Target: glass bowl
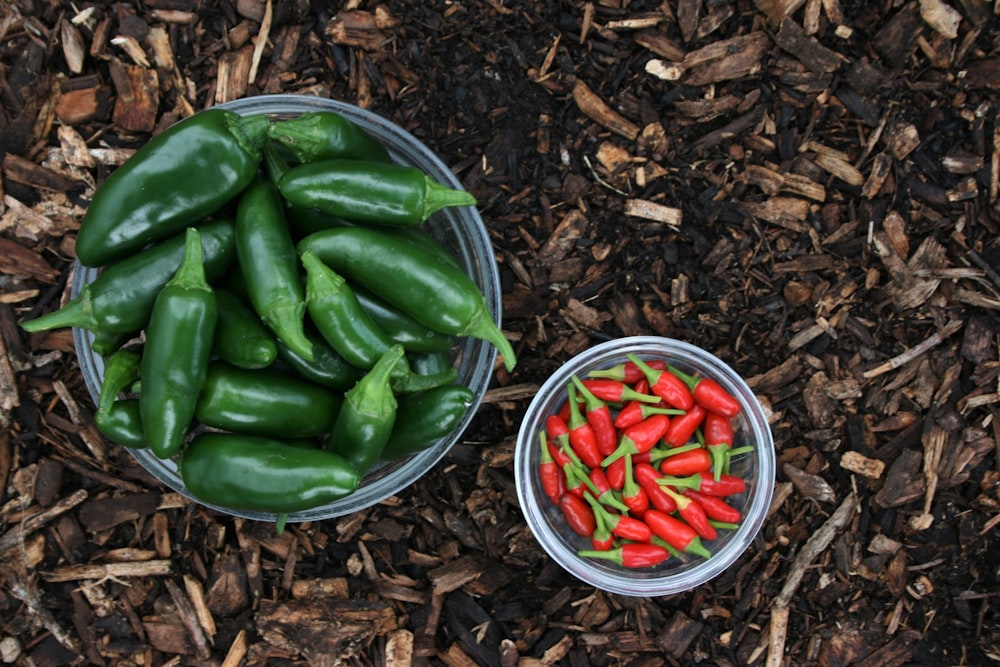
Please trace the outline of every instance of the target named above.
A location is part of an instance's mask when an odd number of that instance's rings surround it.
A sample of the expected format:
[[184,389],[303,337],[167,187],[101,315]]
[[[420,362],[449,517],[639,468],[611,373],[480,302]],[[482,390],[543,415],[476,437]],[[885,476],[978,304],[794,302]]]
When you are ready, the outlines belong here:
[[[471,389],[475,397],[462,421],[446,436],[427,449],[402,459],[381,463],[366,475],[355,493],[331,503],[287,516],[289,522],[314,521],[346,515],[374,505],[404,489],[430,470],[461,437],[473,418],[490,383],[496,354],[493,346],[479,339],[465,337],[458,339],[452,353],[458,372],[458,381]],[[281,94],[251,97],[216,105],[243,115],[265,114],[275,119],[292,117],[310,111],[332,111],[340,114],[357,124],[386,146],[393,161],[404,165],[418,167],[443,184],[458,189],[463,187],[451,170],[425,145],[405,130],[377,114],[340,101],[310,96]],[[501,320],[501,295],[499,275],[489,234],[476,207],[450,207],[435,213],[422,227],[449,249],[482,292],[493,318],[499,327]],[[173,460],[161,460],[148,450],[136,449],[130,453],[148,472],[171,489],[219,512],[254,520],[276,521],[277,515],[211,506],[195,498],[186,490]],[[92,351],[93,334],[86,330],[75,327],[73,334],[81,371],[89,392],[96,403],[103,377],[103,359]],[[75,263],[70,295],[77,296],[82,288],[98,276],[100,270]]]
[[[605,591],[632,596],[659,596],[680,593],[701,585],[725,571],[743,554],[763,525],[772,497],[775,478],[775,455],[772,435],[763,409],[741,377],[717,357],[693,345],[669,338],[637,336],[608,341],[595,346],[569,360],[546,380],[528,407],[517,437],[514,465],[518,500],[529,527],[537,540],[550,557],[578,579]],[[656,568],[629,569],[607,560],[580,557],[578,551],[592,548],[589,538],[579,536],[569,528],[558,506],[545,495],[539,477],[540,445],[539,434],[544,428],[547,417],[559,411],[566,399],[566,389],[574,374],[582,380],[591,372],[625,362],[630,352],[645,360],[664,359],[685,373],[714,379],[741,402],[742,410],[734,420],[734,448],[754,444],[752,452],[732,457],[731,473],[745,479],[748,484],[744,493],[726,498],[728,503],[741,510],[743,516],[737,530],[719,530],[719,538],[703,544],[713,553],[709,559],[673,556]]]

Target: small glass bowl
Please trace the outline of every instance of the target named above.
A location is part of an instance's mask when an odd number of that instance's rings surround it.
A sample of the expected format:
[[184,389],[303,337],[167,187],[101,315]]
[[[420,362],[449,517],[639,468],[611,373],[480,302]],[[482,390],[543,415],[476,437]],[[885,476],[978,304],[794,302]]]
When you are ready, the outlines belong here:
[[[763,409],[741,377],[717,357],[691,344],[667,338],[638,336],[618,339],[599,344],[569,360],[545,381],[527,409],[517,437],[514,465],[518,500],[529,527],[544,550],[566,570],[580,580],[608,592],[632,596],[662,596],[684,592],[703,584],[725,571],[742,555],[762,527],[770,505],[775,481],[775,455],[772,435]],[[644,360],[663,359],[686,373],[714,379],[739,400],[743,408],[734,421],[735,447],[752,444],[754,451],[732,458],[731,473],[747,480],[745,493],[727,498],[727,502],[741,510],[743,517],[737,530],[720,530],[718,539],[703,544],[713,553],[710,558],[672,557],[656,568],[629,569],[607,560],[580,557],[577,551],[591,548],[590,539],[579,536],[570,530],[559,508],[543,492],[538,473],[540,455],[539,432],[544,429],[546,418],[559,411],[566,399],[568,386],[573,375],[583,380],[590,372],[627,362],[629,352]]]
[[[452,432],[427,449],[405,458],[380,464],[366,475],[355,492],[332,503],[287,515],[288,522],[314,521],[342,516],[370,507],[403,490],[435,466],[468,428],[491,381],[496,352],[490,343],[466,336],[458,340],[452,354],[458,371],[458,381],[471,389],[475,397],[465,416]],[[309,111],[330,111],[341,114],[361,127],[386,146],[393,160],[398,163],[419,168],[443,184],[460,190],[463,186],[449,168],[424,144],[408,132],[379,115],[340,101],[310,96],[281,94],[250,97],[216,105],[243,115],[265,114],[274,119],[289,118]],[[448,208],[435,213],[422,227],[449,249],[482,292],[495,322],[501,323],[501,292],[499,275],[489,234],[477,209],[471,206]],[[254,520],[276,521],[274,514],[211,506],[191,496],[180,479],[175,461],[158,459],[150,450],[128,450],[146,470],[171,489],[219,512]],[[73,332],[79,363],[88,391],[96,403],[103,377],[103,359],[92,351],[93,334],[77,327]],[[75,263],[70,295],[77,296],[86,284],[96,279],[100,270]]]

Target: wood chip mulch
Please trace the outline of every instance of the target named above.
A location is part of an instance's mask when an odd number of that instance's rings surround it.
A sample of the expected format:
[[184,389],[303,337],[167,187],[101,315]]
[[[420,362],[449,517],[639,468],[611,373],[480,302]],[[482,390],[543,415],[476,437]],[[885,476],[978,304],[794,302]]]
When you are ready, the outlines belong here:
[[[704,665],[987,665],[1000,663],[1000,56],[1000,1],[694,0],[297,2],[168,0],[122,3],[15,0],[0,5],[0,443],[0,661],[17,665],[489,665]],[[97,184],[151,134],[202,108],[231,99],[269,93],[302,93],[350,101],[394,120],[433,148],[478,198],[504,278],[504,327],[521,360],[512,375],[498,366],[490,394],[462,442],[434,470],[387,502],[345,518],[275,529],[208,512],[156,483],[121,449],[99,438],[68,330],[28,336],[17,324],[65,302],[80,218]],[[663,598],[627,598],[586,587],[548,559],[527,529],[513,491],[512,446],[525,406],[545,376],[572,355],[604,339],[639,334],[669,336],[703,345],[743,374],[769,412],[780,461],[775,499],[761,536],[730,571],[695,591]]]

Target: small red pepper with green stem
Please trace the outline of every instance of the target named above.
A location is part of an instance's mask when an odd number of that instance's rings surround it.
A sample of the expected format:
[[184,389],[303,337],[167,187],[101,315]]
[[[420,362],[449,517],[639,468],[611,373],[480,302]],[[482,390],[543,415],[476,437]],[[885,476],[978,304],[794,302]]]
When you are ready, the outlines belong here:
[[575,386],[571,383],[568,388],[569,419],[567,423],[569,440],[573,450],[588,468],[599,468],[603,457],[598,448],[596,435],[593,427],[580,411]]
[[675,477],[661,476],[657,483],[668,485],[680,489],[691,489],[706,494],[719,497],[725,497],[741,493],[746,490],[746,481],[739,477],[723,473],[717,481],[711,472],[703,472],[685,477]]
[[670,557],[670,551],[659,545],[644,543],[626,543],[614,549],[608,550],[581,550],[577,554],[584,558],[599,558],[612,561],[623,567],[634,569],[638,569],[658,566]]
[[605,468],[605,473],[613,489],[621,491],[624,486],[627,462],[630,458],[632,465],[643,462],[647,463],[651,460],[649,452],[644,453],[630,454],[617,459]]
[[662,459],[659,463],[659,470],[663,475],[676,476],[685,476],[710,470],[712,465],[711,455],[705,448],[699,445]]
[[631,401],[624,406],[616,415],[613,423],[614,427],[620,430],[624,430],[641,421],[655,414],[663,414],[669,416],[683,415],[685,411],[672,408],[665,408],[638,401]]
[[593,431],[597,448],[603,458],[613,452],[617,444],[617,433],[609,404],[595,396],[581,381],[577,376],[573,375],[570,379],[576,388],[578,397],[582,397],[584,402],[586,419]]
[[664,442],[673,447],[679,447],[689,443],[703,421],[707,412],[701,406],[696,404],[691,407],[685,414],[676,417],[672,419],[669,428],[663,437]]
[[616,380],[602,379],[583,379],[582,382],[590,392],[600,399],[609,403],[620,405],[627,401],[634,400],[650,403],[659,403],[661,399],[657,396],[639,393],[627,384]]
[[683,382],[691,391],[694,401],[708,411],[717,413],[727,417],[735,417],[742,409],[739,401],[726,390],[716,381],[711,378],[694,376],[685,373],[674,366],[668,364],[668,371]]
[[582,468],[584,464],[577,453],[573,448],[570,439],[570,432],[568,424],[557,414],[549,416],[546,420],[546,432],[550,442],[555,448],[559,450],[558,454],[553,451],[553,456],[561,466],[569,463]]
[[638,542],[648,542],[652,535],[649,526],[641,520],[631,516],[611,513],[595,498],[590,493],[584,493],[584,498],[590,505],[598,523],[604,525],[618,538]]
[[702,544],[701,539],[696,530],[683,521],[657,509],[650,509],[645,513],[643,520],[649,527],[654,535],[660,538],[681,552],[705,558],[711,558],[711,552]]
[[708,515],[699,503],[667,486],[662,488],[676,501],[678,515],[694,529],[702,539],[711,541],[718,537],[718,532],[710,523]]
[[659,370],[652,368],[635,354],[629,353],[627,357],[643,371],[649,383],[651,393],[661,398],[668,406],[685,410],[690,410],[695,403],[689,387],[679,378],[666,370]]
[[539,477],[543,491],[552,502],[557,504],[560,497],[565,493],[565,479],[563,471],[552,456],[545,432],[540,430],[539,437],[540,457],[538,467]]
[[140,409],[143,432],[154,454],[160,458],[168,458],[180,451],[194,417],[198,396],[207,375],[218,312],[214,291],[206,280],[199,232],[193,227],[187,229],[184,259],[174,275],[156,298],[147,329],[140,367],[141,384]]
[[566,493],[582,497],[585,491],[598,492],[588,475],[585,467],[577,463],[567,463],[562,466],[566,480]]
[[705,417],[701,429],[706,448],[712,460],[712,469],[715,475],[720,475],[725,471],[727,460],[726,454],[732,446],[734,438],[734,431],[731,418],[709,410]]
[[568,493],[560,497],[558,505],[570,529],[579,536],[590,537],[595,531],[597,527],[596,519],[593,510],[583,497]]
[[599,467],[589,470],[588,477],[592,484],[592,488],[596,489],[597,500],[603,504],[616,509],[622,512],[627,512],[628,508],[616,495],[605,473],[604,469]]
[[592,549],[600,551],[606,551],[614,548],[615,536],[610,529],[604,522],[601,515],[595,513],[595,522],[596,526],[594,531],[591,535],[591,543]]
[[637,454],[648,452],[663,437],[670,425],[670,419],[665,415],[654,415],[625,430],[619,440],[619,444],[615,451],[603,460],[602,465],[607,466],[615,460],[624,456],[628,453]]
[[664,477],[648,463],[636,463],[633,468],[633,476],[646,493],[651,507],[667,513],[676,511],[676,503],[664,490],[658,481]]
[[742,518],[741,512],[737,509],[727,503],[721,498],[690,489],[686,489],[683,493],[688,497],[699,503],[709,518],[716,521],[732,524],[738,524]]
[[[615,365],[606,369],[595,370],[588,373],[588,378],[599,378],[615,380],[630,385],[634,385],[645,377],[644,371],[631,361],[627,361]],[[666,362],[661,359],[655,359],[647,362],[648,366],[656,370],[665,370],[667,366]]]
[[636,482],[633,472],[633,464],[631,454],[627,454],[623,460],[625,461],[625,477],[623,486],[621,490],[621,500],[628,508],[629,514],[634,517],[641,518],[650,505],[649,499],[648,495],[641,485]]

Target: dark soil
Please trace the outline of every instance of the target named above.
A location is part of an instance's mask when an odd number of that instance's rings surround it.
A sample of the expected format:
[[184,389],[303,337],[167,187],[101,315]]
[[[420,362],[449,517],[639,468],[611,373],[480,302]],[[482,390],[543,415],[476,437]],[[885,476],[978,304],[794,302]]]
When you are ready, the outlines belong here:
[[[999,4],[980,0],[909,2],[640,0],[287,3],[181,0],[111,3],[15,0],[0,7],[0,342],[0,476],[1,480],[0,659],[16,665],[549,665],[988,665],[1000,662],[1000,331],[1000,95]],[[498,367],[490,394],[463,440],[434,470],[387,502],[347,518],[289,526],[286,532],[208,512],[151,481],[124,450],[100,439],[68,331],[28,336],[17,324],[65,300],[81,211],[117,160],[113,150],[133,148],[180,117],[230,98],[298,92],[357,103],[402,125],[436,151],[478,198],[502,270],[505,330],[519,354],[513,374]],[[598,341],[634,334],[664,335],[702,345],[744,375],[770,413],[780,463],[775,503],[761,535],[731,571],[691,593],[650,599],[609,595],[582,584],[549,560],[529,532],[515,498],[512,465],[514,438],[532,392],[561,362]]]

